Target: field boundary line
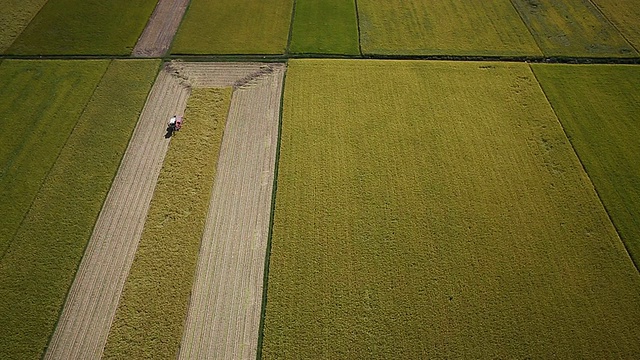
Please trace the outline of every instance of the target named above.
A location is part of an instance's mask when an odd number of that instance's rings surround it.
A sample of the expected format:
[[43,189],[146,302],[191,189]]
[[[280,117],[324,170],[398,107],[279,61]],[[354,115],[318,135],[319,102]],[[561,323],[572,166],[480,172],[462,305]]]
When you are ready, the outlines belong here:
[[285,49],[285,56],[289,55],[290,53],[290,46],[293,34],[293,25],[294,27],[296,8],[297,0],[293,0],[291,15],[291,19],[290,22],[288,35],[286,48]]
[[514,10],[518,15],[518,16],[525,27],[535,42],[538,49],[543,56],[544,58],[545,54],[537,38],[533,33],[531,29],[518,9],[513,2],[513,0],[509,0],[509,2]]
[[360,18],[359,13],[358,0],[354,0],[355,9],[357,26],[358,32],[358,45],[360,56],[362,58],[363,54],[361,42],[361,35]]
[[264,330],[264,324],[266,312],[267,294],[269,270],[274,219],[276,202],[278,176],[280,155],[282,135],[282,128],[284,101],[284,96],[288,63],[285,68],[282,81],[283,85],[281,91],[280,98],[278,127],[277,140],[274,172],[270,214],[268,234],[266,248],[263,281],[263,289],[259,328],[258,341],[256,356],[256,360],[260,360],[262,356],[262,350]]
[[98,87],[102,81],[105,75],[112,63],[112,61],[110,61],[91,93],[78,116],[73,127],[66,138],[55,159],[43,178],[27,210],[24,214],[19,225],[7,245],[5,249],[0,257],[0,261],[4,260],[5,257],[15,240],[16,235],[23,224],[27,216],[30,212],[36,199],[42,190],[43,187],[50,175],[53,168],[58,161],[63,149],[66,147],[70,138],[76,129],[81,118],[85,112]]
[[581,167],[597,197],[600,205],[604,210],[609,221],[615,230],[618,240],[622,245],[629,260],[634,266],[640,274],[640,268],[638,264],[636,264],[631,256],[628,248],[624,241],[623,241],[619,230],[612,218],[607,207],[605,205],[598,190],[593,182],[589,173],[585,167],[583,161],[566,131],[564,126],[561,121],[555,108],[545,92],[543,87],[533,68],[529,65],[530,71],[533,75],[539,88],[543,94],[547,102],[553,111],[555,118],[562,130],[565,137],[571,146],[572,150],[579,162]]
[[588,0],[594,7],[603,17],[621,36],[627,43],[628,45],[636,51],[636,53],[640,54],[640,49],[635,47],[629,40],[626,36],[605,13],[593,0]]

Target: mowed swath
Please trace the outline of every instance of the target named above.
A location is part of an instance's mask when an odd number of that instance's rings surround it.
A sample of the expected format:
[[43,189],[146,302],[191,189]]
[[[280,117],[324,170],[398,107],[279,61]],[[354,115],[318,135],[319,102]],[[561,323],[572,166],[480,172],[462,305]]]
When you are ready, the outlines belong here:
[[192,0],[172,46],[171,53],[178,54],[283,54],[286,49],[292,12],[293,0]]
[[568,56],[575,57],[579,56],[594,57],[637,57],[638,53],[633,48],[611,24],[593,4],[590,0],[563,1],[549,0],[511,0],[542,50],[546,56]]
[[533,38],[508,0],[488,1],[466,1],[462,0],[444,1],[432,1],[412,0],[406,1],[358,0],[362,53],[387,55],[402,54],[427,55],[485,55],[508,56],[537,56],[542,55]]
[[631,1],[607,0],[591,0],[600,10],[616,27],[629,42],[634,46],[636,51],[640,51],[640,22],[637,20],[640,19],[640,7],[637,2]]
[[535,65],[533,69],[586,169],[636,265],[640,270],[640,161],[640,122],[638,116],[640,112],[640,68],[636,66],[595,66]]
[[640,352],[640,278],[527,64],[484,63],[342,61],[290,60],[285,92],[281,148],[265,320],[263,358],[550,358],[631,358]]

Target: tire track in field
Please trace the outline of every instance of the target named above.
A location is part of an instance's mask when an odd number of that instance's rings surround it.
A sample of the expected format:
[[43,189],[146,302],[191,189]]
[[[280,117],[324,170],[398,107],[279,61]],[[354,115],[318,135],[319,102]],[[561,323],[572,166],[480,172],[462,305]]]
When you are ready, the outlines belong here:
[[168,50],[176,33],[190,1],[188,0],[159,0],[159,1],[144,30],[133,50],[132,56],[137,57],[156,57],[163,56]]
[[[182,359],[231,359],[256,358],[261,310],[263,281],[274,175],[278,130],[280,98],[285,67],[280,65],[262,65],[252,75],[233,78],[227,75],[225,81],[232,80],[235,87],[220,152],[209,212],[201,246],[197,270],[179,356]],[[202,67],[186,69],[195,84],[202,86],[218,86],[220,79],[214,76],[203,76],[204,72],[214,74],[219,71]]]
[[191,89],[166,71],[160,71],[141,114],[112,186],[103,206],[54,333],[45,355],[45,359],[82,359],[97,358],[101,356],[126,278],[132,263],[143,228],[150,202],[169,142],[164,136],[165,122],[171,115],[183,112]]
[[173,62],[167,64],[158,76],[148,98],[111,189],[104,204],[55,331],[45,355],[45,359],[100,358],[102,354],[118,304],[144,225],[150,202],[169,142],[164,138],[165,122],[171,115],[183,113],[192,87],[233,87],[234,91],[220,154],[209,212],[201,247],[198,266],[180,354],[181,358],[256,358],[262,299],[262,290],[276,151],[280,100],[285,64],[235,63],[191,63]]

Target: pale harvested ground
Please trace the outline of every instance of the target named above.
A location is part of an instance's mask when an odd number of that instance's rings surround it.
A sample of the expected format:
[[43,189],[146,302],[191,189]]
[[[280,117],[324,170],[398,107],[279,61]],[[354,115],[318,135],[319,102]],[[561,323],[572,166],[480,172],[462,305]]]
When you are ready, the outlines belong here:
[[[263,280],[270,215],[278,131],[280,100],[284,70],[283,66],[272,67],[263,68],[251,77],[244,77],[234,80],[235,85],[242,85],[234,93],[221,147],[208,217],[203,237],[191,300],[179,356],[182,359],[256,359],[262,300]],[[216,79],[195,71],[188,71],[194,85],[205,86],[216,86]]]
[[132,56],[137,57],[156,57],[163,56],[168,50],[177,31],[189,3],[189,0],[159,0],[159,1],[135,47],[133,48]]
[[100,214],[52,339],[45,355],[46,359],[95,359],[101,356],[125,281],[132,263],[143,228],[150,202],[169,142],[164,138],[166,121],[172,114],[183,114],[190,89],[165,71],[161,71],[150,93],[111,189]]
[[164,136],[165,122],[172,114],[183,114],[191,87],[234,87],[230,112],[224,134],[209,213],[201,247],[199,261],[180,356],[184,358],[210,358],[221,359],[256,358],[261,307],[263,278],[273,182],[281,89],[285,68],[283,64],[229,63],[187,63],[175,62],[167,65],[159,75],[150,94],[111,190],[104,205],[45,357],[49,359],[85,359],[101,357],[125,281],[132,263],[143,228],[152,195],[168,144]]

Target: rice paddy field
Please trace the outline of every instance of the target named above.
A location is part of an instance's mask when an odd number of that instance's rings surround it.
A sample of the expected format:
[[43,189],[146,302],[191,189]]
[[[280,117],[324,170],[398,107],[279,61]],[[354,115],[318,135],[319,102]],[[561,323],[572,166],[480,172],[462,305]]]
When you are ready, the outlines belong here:
[[585,358],[632,357],[640,351],[640,278],[528,64],[379,61],[291,60],[285,90],[281,147],[270,262],[262,358],[520,358],[577,357]]
[[[0,237],[0,359],[109,358],[213,358],[312,359],[546,358],[627,359],[640,355],[640,73],[640,7],[635,0],[496,0],[492,1],[272,0],[0,0]],[[182,113],[188,103],[184,128],[172,138],[162,137],[168,114]],[[219,161],[219,144],[229,144]]]
[[590,0],[565,1],[547,0],[512,0],[523,20],[532,33],[545,56],[575,56],[598,57],[637,57],[638,53],[634,49]]
[[599,66],[535,65],[534,70],[558,116],[581,161],[594,184],[609,214],[637,267],[640,268],[640,171],[638,159],[640,159],[640,124],[638,116],[640,109],[640,68],[633,66],[623,66],[603,65]]
[[366,54],[395,55],[401,54],[422,55],[485,55],[508,56],[536,56],[542,54],[533,38],[508,0],[490,1],[430,1],[412,0],[400,2],[393,2],[374,0],[358,0],[362,52]]
[[[2,174],[3,182],[10,181],[19,187],[26,182],[32,189],[23,193],[26,200],[17,226],[7,233],[3,230],[3,250],[0,264],[0,358],[25,359],[40,358],[52,333],[104,199],[108,191],[158,67],[158,61],[4,61],[0,69],[2,79],[12,84],[11,88],[3,87],[3,101],[13,97],[10,109],[25,111],[17,117],[27,124],[36,124],[31,128],[25,125],[22,131],[24,140],[13,144],[9,159],[3,156],[2,165],[4,169],[18,168],[18,172]],[[63,131],[62,121],[71,121],[62,140],[50,135],[47,142],[36,141],[38,137]],[[40,92],[26,97],[27,91],[36,89]],[[10,192],[11,188],[3,183],[2,192]],[[5,207],[11,204],[3,201],[1,206]],[[24,116],[31,112],[31,118]]]
[[[202,236],[204,228],[222,135],[231,97],[231,89],[194,89],[188,103],[183,127],[172,142],[160,173],[143,232],[108,339],[103,359],[145,359],[176,358],[180,344]],[[150,293],[156,295],[149,299]]]
[[266,1],[248,0],[192,0],[181,26],[176,35],[171,51],[175,54],[283,54],[287,46],[293,4],[293,0],[270,0]]
[[126,55],[130,54],[157,2],[153,0],[140,0],[136,1],[122,0],[103,1],[99,0],[49,0],[42,8],[11,46],[7,49],[6,53],[24,55],[40,55],[44,54],[53,55]]
[[326,1],[300,0],[295,2],[295,7],[289,51],[296,54],[333,54],[356,55],[360,54],[359,45],[359,36],[358,23],[355,4],[355,0],[332,0]]

